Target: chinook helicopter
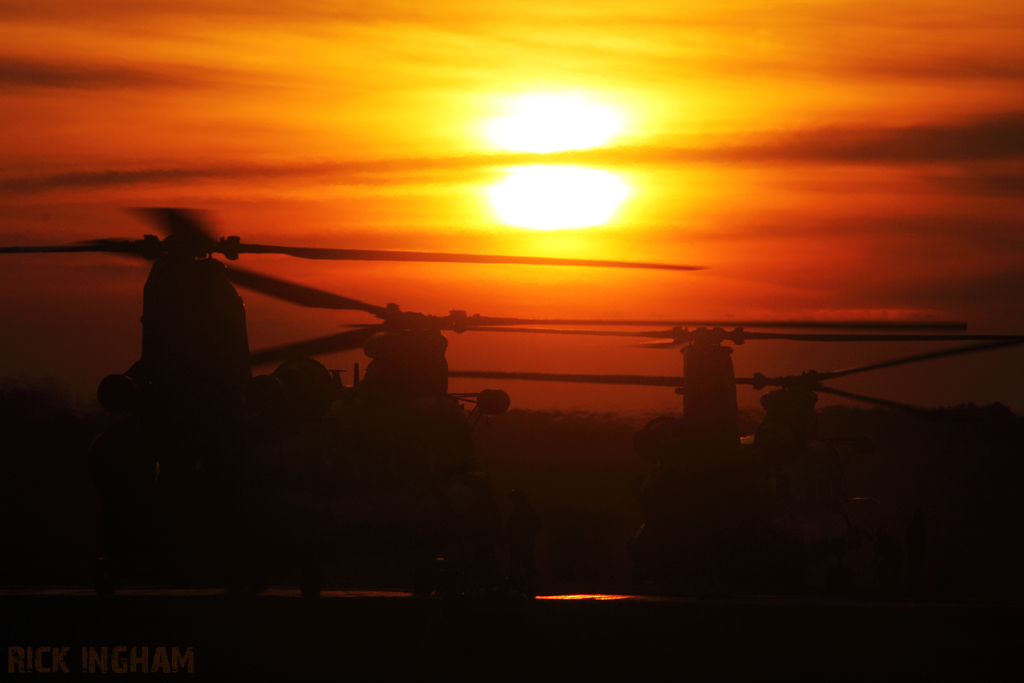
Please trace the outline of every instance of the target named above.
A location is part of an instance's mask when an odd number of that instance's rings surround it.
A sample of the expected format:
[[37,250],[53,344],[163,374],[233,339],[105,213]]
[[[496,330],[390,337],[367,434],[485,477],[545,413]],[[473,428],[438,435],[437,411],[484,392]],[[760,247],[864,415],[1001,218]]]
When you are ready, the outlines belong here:
[[[541,258],[301,248],[243,244],[237,237],[214,239],[196,214],[171,208],[146,211],[169,235],[134,241],[107,240],[55,247],[2,247],[0,253],[65,252],[122,253],[155,260],[144,294],[142,359],[125,373],[104,378],[97,393],[106,409],[130,416],[104,433],[93,447],[90,463],[103,503],[97,590],[110,593],[133,561],[152,575],[173,557],[182,576],[199,565],[207,575],[227,576],[242,590],[252,591],[298,567],[304,595],[319,594],[322,565],[340,554],[387,545],[418,545],[421,557],[462,556],[464,573],[485,581],[496,533],[493,493],[472,452],[468,431],[477,417],[508,408],[505,392],[447,393],[449,376],[677,387],[683,398],[683,418],[657,421],[637,436],[638,449],[657,463],[639,493],[645,522],[633,547],[641,574],[664,580],[736,575],[737,567],[758,566],[760,575],[792,575],[808,555],[840,554],[850,535],[822,535],[813,552],[790,542],[794,532],[771,524],[787,515],[801,523],[835,514],[847,498],[834,452],[814,434],[813,392],[826,392],[890,406],[897,404],[826,387],[820,383],[844,375],[931,358],[1021,343],[1022,338],[934,333],[966,326],[946,323],[744,321],[728,332],[719,321],[549,320],[471,316],[455,310],[447,316],[430,316],[367,303],[222,264],[213,254],[232,260],[245,253],[277,253],[316,259],[429,261],[695,269],[691,266]],[[623,376],[447,371],[444,331],[485,331],[626,336],[659,339],[661,348],[685,344],[683,377]],[[760,338],[811,341],[981,340],[983,344],[910,357],[835,373],[806,373],[800,377],[735,379],[727,340],[737,345]],[[381,321],[320,338],[249,353],[243,306],[234,284],[309,308],[365,311]],[[736,415],[736,384],[780,387],[765,404],[768,412],[752,443],[740,444]],[[372,362],[347,388],[311,356],[363,347]],[[746,331],[756,327],[890,328],[885,334],[784,334]],[[654,332],[547,328],[543,325],[650,326],[675,325]],[[252,377],[251,367],[284,361],[272,374]],[[432,571],[426,560],[418,574],[427,590]],[[932,334],[893,334],[906,329],[926,329]],[[468,419],[459,402],[476,403]]]
[[[792,591],[806,588],[808,570],[819,567],[836,588],[852,581],[842,561],[870,536],[863,519],[865,499],[852,498],[846,487],[844,464],[851,452],[871,448],[863,439],[829,440],[820,435],[814,409],[818,392],[935,417],[935,412],[914,406],[837,389],[823,383],[840,377],[934,359],[1024,345],[1024,335],[941,334],[946,329],[966,329],[964,323],[846,323],[790,322],[794,327],[890,327],[887,332],[793,333],[747,331],[744,327],[780,327],[779,322],[752,321],[730,330],[718,327],[640,331],[546,329],[541,333],[611,335],[665,340],[644,346],[659,348],[683,348],[683,376],[605,375],[452,370],[450,377],[672,387],[683,397],[682,417],[657,417],[635,436],[633,448],[655,466],[636,491],[644,521],[632,543],[635,579],[700,590]],[[730,342],[737,346],[753,340],[783,340],[807,342],[973,341],[977,343],[921,353],[831,372],[806,371],[800,375],[772,377],[759,373],[747,378],[735,377]],[[740,439],[736,385],[747,385],[756,390],[776,388],[760,397],[766,415],[751,436]],[[926,328],[930,333],[910,334],[891,329]]]
[[[241,253],[284,254],[306,259],[446,262],[695,270],[693,266],[536,257],[284,247],[243,243],[238,237],[214,238],[197,213],[180,209],[143,209],[140,213],[167,233],[132,241],[107,239],[71,245],[0,247],[0,253],[114,253],[153,261],[144,291],[141,359],[125,372],[104,377],[96,392],[103,408],[126,417],[99,436],[90,452],[90,470],[101,496],[100,557],[96,574],[96,592],[109,595],[118,583],[137,577],[206,582],[226,578],[234,591],[255,592],[298,567],[304,595],[319,595],[324,563],[339,555],[387,546],[415,546],[425,564],[417,573],[418,589],[429,591],[430,559],[449,554],[463,558],[461,573],[482,582],[501,527],[491,488],[472,451],[470,431],[482,414],[499,414],[509,407],[508,394],[494,390],[449,395],[444,330],[459,332],[488,326],[534,324],[547,321],[470,316],[458,310],[442,317],[403,311],[396,305],[378,306],[231,266],[213,256],[235,261]],[[315,339],[250,353],[244,307],[235,285],[306,307],[365,311],[381,322]],[[350,387],[309,356],[362,347],[372,360],[360,379],[357,367]],[[281,363],[272,373],[253,377],[252,366]],[[462,402],[476,405],[467,417]]]

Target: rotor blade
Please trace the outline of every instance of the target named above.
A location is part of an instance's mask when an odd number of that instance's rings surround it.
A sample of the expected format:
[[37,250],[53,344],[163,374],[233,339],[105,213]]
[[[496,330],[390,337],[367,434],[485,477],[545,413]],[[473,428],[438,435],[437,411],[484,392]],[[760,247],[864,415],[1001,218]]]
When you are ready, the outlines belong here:
[[226,275],[234,284],[305,307],[340,310],[362,310],[379,316],[386,312],[384,308],[321,290],[230,266],[225,266]]
[[933,415],[933,411],[921,407],[857,394],[824,386],[813,389],[815,392],[826,393],[864,402],[882,406],[895,408],[912,412],[924,414]]
[[[498,322],[509,324],[510,319],[505,319],[476,316],[461,318],[435,318],[427,316],[434,319],[443,329],[462,332],[466,331],[481,332],[499,332],[533,334],[577,335],[588,336],[638,337],[665,338],[672,338],[676,335],[672,332],[650,331],[584,330],[494,326]],[[363,323],[354,323],[345,325],[349,328],[357,328],[367,325]]]
[[462,254],[458,253],[344,249],[276,246],[272,245],[241,244],[238,249],[238,253],[283,254],[301,258],[323,260],[358,260],[381,261],[477,263],[543,265],[659,269],[691,271],[705,269],[700,266],[618,261],[520,256]]
[[[536,325],[544,323],[578,325],[604,324],[596,321],[552,320],[504,318],[477,315],[460,317],[450,316],[435,319],[441,324],[464,331],[505,332],[580,335],[615,336],[625,336],[629,337],[653,335],[657,338],[671,337],[671,333],[655,332],[638,332],[603,330],[567,330],[534,327],[530,328],[517,328],[505,327],[511,325]],[[366,325],[362,323],[353,323],[345,326],[352,328]],[[603,323],[611,325],[631,323]]]
[[[465,319],[465,326],[477,329],[484,326],[533,325],[651,326],[712,327],[830,328],[835,329],[889,329],[962,330],[967,328],[967,324],[959,321],[919,322],[863,321],[813,321],[805,320],[737,321],[694,320],[686,321],[599,319],[544,319],[471,316]],[[282,282],[284,287],[268,284],[261,290],[262,284],[242,283],[241,278],[250,277],[249,282],[255,283],[255,278],[273,279],[236,269],[229,269],[229,277],[237,284],[308,307],[313,307],[366,310],[376,315],[380,309],[360,302],[358,306],[340,305],[340,300],[355,301],[322,291]],[[0,247],[0,253],[93,252],[127,252],[129,242],[120,243],[58,246],[50,247]],[[810,341],[821,340],[821,335],[772,335],[764,332],[762,337],[749,336],[760,333],[748,333],[747,338],[793,339]],[[261,245],[239,245],[239,252],[262,253],[279,253],[254,250]],[[672,348],[676,343],[663,345],[648,345],[647,348]],[[607,336],[655,336],[649,334],[629,335],[612,334]],[[673,334],[658,334],[657,338],[674,338]],[[266,249],[287,249],[283,247],[266,247]],[[557,333],[572,334],[571,330]],[[150,212],[170,211],[154,209]],[[891,335],[884,340],[894,340]],[[852,341],[869,339],[846,339]],[[402,252],[380,252],[385,253],[406,253]],[[833,342],[840,339],[826,339]],[[295,288],[290,292],[285,290]]]
[[688,321],[669,323],[649,322],[650,325],[664,324],[694,327],[717,327],[823,329],[873,329],[945,331],[966,330],[968,326],[965,321],[899,321],[877,320],[824,321],[808,320],[757,320],[753,321]]
[[126,246],[133,243],[127,242],[110,242],[68,245],[40,246],[0,247],[0,253],[71,253],[76,252],[123,253],[131,251],[131,247]]
[[251,365],[260,365],[301,356],[312,356],[343,351],[361,347],[370,336],[383,329],[383,326],[374,326],[318,338],[296,343],[278,346],[251,353]]
[[684,377],[632,375],[611,375],[517,372],[485,371],[449,371],[448,376],[452,378],[474,378],[577,383],[624,385],[677,387],[684,385]]
[[129,240],[121,238],[110,238],[85,241],[69,245],[10,247],[0,247],[0,253],[70,253],[75,252],[123,254],[136,256],[151,260],[157,258],[161,249],[161,239],[151,235],[146,235],[142,240]]
[[841,377],[852,374],[917,362],[938,358],[990,350],[1024,344],[1024,337],[1012,337],[1003,340],[981,344],[977,344],[922,353],[881,362],[869,365],[820,374],[822,380]]
[[216,242],[200,213],[193,210],[177,208],[154,208],[146,207],[135,210],[150,222],[163,228],[167,234],[177,236],[192,243],[206,247],[212,247]]
[[794,334],[776,333],[742,332],[743,340],[779,340],[825,342],[879,342],[902,341],[1001,341],[1024,340],[1024,337],[1016,335],[962,335],[940,334],[843,334],[833,333],[811,334]]
[[[775,340],[844,342],[925,341],[978,340],[995,341],[1001,343],[1017,343],[1024,342],[1024,337],[1005,335],[882,334],[789,334],[748,332],[742,331],[724,332],[723,337],[730,340],[734,337],[741,341],[774,339]],[[540,328],[488,327],[467,327],[467,330],[491,332],[507,332],[547,334],[631,337],[641,337],[673,340],[673,344],[666,344],[663,348],[670,348],[681,340],[689,340],[696,336],[692,330],[637,331],[580,330]]]
[[683,344],[673,341],[668,342],[655,342],[629,345],[630,348],[649,349],[659,350],[664,349],[679,349]]
[[623,331],[601,330],[582,330],[538,328],[498,327],[466,327],[467,331],[519,333],[534,334],[572,335],[593,336],[637,337],[664,338],[674,339],[675,335],[674,331]]
[[753,328],[758,327],[772,328],[837,329],[885,329],[951,331],[967,329],[967,323],[960,321],[945,321],[899,322],[863,320],[859,321],[826,321],[792,320],[761,321],[665,320],[591,319],[542,319],[520,318],[488,318],[480,324],[491,325],[577,325],[606,326],[725,327]]
[[[861,321],[842,323],[803,321],[680,321],[605,319],[555,319],[499,317],[474,315],[463,317],[460,321],[463,328],[497,327],[518,325],[541,326],[565,325],[570,326],[663,326],[667,327],[716,326],[796,328],[851,329],[916,329],[950,331],[967,329],[967,323],[954,321],[948,322],[889,323],[885,321]],[[663,337],[669,337],[673,335],[658,333]],[[632,336],[624,333],[612,336]]]

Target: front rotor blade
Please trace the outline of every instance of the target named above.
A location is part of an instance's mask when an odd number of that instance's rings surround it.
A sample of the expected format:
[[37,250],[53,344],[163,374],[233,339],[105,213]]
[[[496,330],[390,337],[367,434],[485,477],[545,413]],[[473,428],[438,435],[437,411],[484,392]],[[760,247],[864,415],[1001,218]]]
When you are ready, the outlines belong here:
[[0,253],[70,253],[81,252],[104,253],[131,253],[130,242],[124,242],[110,242],[69,245],[0,247]]
[[553,382],[623,385],[676,387],[684,386],[684,377],[632,375],[612,375],[516,372],[484,371],[449,371],[448,376],[452,378],[468,378],[518,380]]
[[250,359],[252,365],[260,365],[289,359],[302,356],[312,356],[343,351],[362,347],[366,340],[375,333],[383,329],[383,326],[373,326],[318,338],[296,343],[279,346],[254,352]]
[[482,332],[496,332],[513,333],[594,336],[635,337],[663,338],[674,339],[675,335],[672,331],[631,331],[587,330],[558,329],[540,328],[496,327],[466,327],[467,331]]
[[872,404],[899,409],[912,412],[930,415],[934,415],[933,411],[920,407],[908,404],[885,400],[827,387],[820,386],[814,389],[815,392],[826,393]]
[[679,349],[682,345],[682,343],[672,341],[667,342],[657,342],[629,345],[630,348],[635,348],[652,350],[675,349]]
[[1024,337],[1011,337],[1002,340],[981,344],[977,344],[922,353],[881,362],[869,365],[820,374],[822,379],[832,379],[852,374],[944,357],[971,353],[1008,347],[1024,344]]
[[472,263],[546,265],[656,269],[689,271],[704,270],[702,266],[683,265],[620,261],[519,256],[462,254],[458,253],[316,248],[247,244],[241,244],[238,249],[239,253],[283,254],[306,259],[329,260],[357,260],[380,261]]
[[230,266],[225,266],[226,275],[234,284],[305,307],[340,310],[361,310],[380,316],[385,312],[384,308],[321,290]]

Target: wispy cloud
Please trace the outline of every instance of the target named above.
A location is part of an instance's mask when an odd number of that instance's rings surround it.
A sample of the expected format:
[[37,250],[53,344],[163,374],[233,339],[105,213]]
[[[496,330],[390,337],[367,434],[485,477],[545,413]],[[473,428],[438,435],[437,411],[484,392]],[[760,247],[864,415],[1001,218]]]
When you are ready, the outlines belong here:
[[194,21],[230,34],[242,27],[304,38],[334,34],[359,45],[364,40],[369,53],[379,48],[382,35],[360,33],[369,26],[397,32],[419,57],[439,48],[433,39],[458,35],[462,48],[444,60],[446,68],[465,69],[465,49],[474,53],[474,63],[491,58],[505,65],[511,57],[526,62],[543,61],[547,70],[566,68],[566,63],[591,62],[607,65],[603,72],[622,69],[633,79],[725,76],[742,78],[807,74],[869,78],[873,80],[914,79],[1024,79],[1024,57],[1012,28],[1020,25],[1024,13],[1012,3],[983,9],[929,0],[905,0],[901,2],[765,2],[734,0],[703,6],[679,6],[657,0],[553,3],[540,0],[516,0],[495,4],[440,0],[427,7],[402,0],[372,2],[335,1],[273,2],[266,0],[197,0],[130,2],[107,0],[85,3],[68,0],[0,0],[0,20],[59,25],[71,23],[128,32],[125,27],[136,27],[147,34],[191,41]]
[[929,178],[930,182],[942,191],[958,194],[975,195],[983,195],[999,197],[1017,197],[1024,198],[1024,172],[1016,173],[990,173],[982,172],[971,175],[947,176],[940,176]]
[[49,62],[23,58],[0,56],[0,87],[7,91],[26,88],[76,89],[89,90],[167,88],[188,88],[227,84],[240,81],[246,77],[241,74],[213,68],[167,64],[151,64],[143,68],[116,64],[99,64],[60,62]]
[[[331,184],[370,185],[432,184],[444,180],[466,182],[492,174],[497,168],[529,164],[583,164],[606,167],[620,167],[703,163],[748,164],[860,164],[905,165],[936,163],[960,163],[1024,158],[1024,112],[1012,111],[964,122],[892,128],[829,128],[751,135],[746,144],[708,147],[668,146],[626,146],[543,154],[505,153],[365,160],[331,163],[303,163],[268,165],[239,163],[220,166],[90,170],[35,176],[10,177],[0,180],[0,192],[22,194],[51,190],[161,184],[186,184],[195,181],[312,178]],[[1018,194],[1021,187],[1021,176],[976,172],[951,179],[930,177],[933,182],[955,186],[959,191],[983,194]]]
[[[481,178],[487,166],[495,167],[517,162],[510,161],[505,155],[498,155],[490,164],[484,162],[487,157],[465,157],[409,159],[397,159],[343,163],[324,163],[277,165],[231,165],[196,168],[155,168],[131,170],[110,170],[73,172],[49,175],[16,177],[0,180],[0,193],[29,194],[51,190],[100,188],[157,184],[186,184],[211,180],[240,181],[310,178],[337,185],[412,185],[433,184],[443,180],[463,182]],[[444,173],[441,179],[434,175],[415,174],[418,170]],[[464,172],[454,179],[450,171],[470,171],[468,177]]]

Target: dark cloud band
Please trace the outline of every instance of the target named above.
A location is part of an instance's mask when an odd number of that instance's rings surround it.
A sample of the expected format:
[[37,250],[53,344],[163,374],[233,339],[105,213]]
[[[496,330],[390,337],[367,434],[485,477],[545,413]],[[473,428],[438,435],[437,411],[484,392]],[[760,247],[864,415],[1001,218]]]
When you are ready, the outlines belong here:
[[115,65],[96,65],[88,66],[50,63],[31,60],[0,57],[0,88],[48,88],[93,90],[119,88],[182,87],[199,85],[200,81],[193,72],[190,76],[177,67],[169,67],[164,70],[156,69],[144,69]]
[[[745,144],[713,147],[651,146],[624,146],[543,154],[508,153],[285,165],[252,165],[240,164],[195,168],[82,171],[42,176],[9,177],[0,181],[0,193],[29,194],[48,190],[187,183],[192,181],[309,178],[332,184],[367,185],[409,185],[478,180],[503,167],[532,164],[581,164],[604,167],[658,166],[703,163],[748,164],[880,164],[885,165],[982,162],[1024,158],[1024,111],[1013,111],[963,122],[895,128],[828,128],[750,136]],[[957,182],[962,191],[970,191],[972,184],[980,193],[1015,194],[1021,183],[1018,176],[968,175]]]

